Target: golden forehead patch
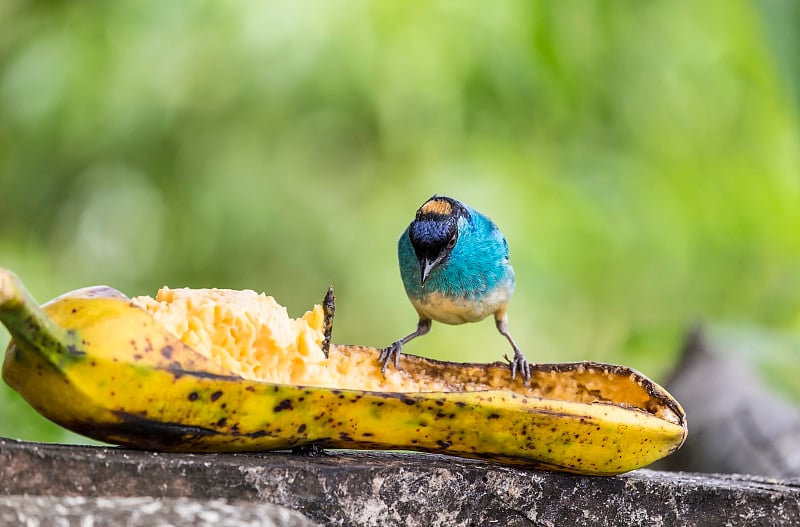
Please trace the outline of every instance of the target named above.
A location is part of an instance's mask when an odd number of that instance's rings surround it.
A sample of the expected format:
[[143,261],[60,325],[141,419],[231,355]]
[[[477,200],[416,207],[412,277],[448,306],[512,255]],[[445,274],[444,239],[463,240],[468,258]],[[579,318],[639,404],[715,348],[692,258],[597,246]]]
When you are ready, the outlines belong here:
[[433,198],[423,204],[419,211],[423,214],[427,214],[448,215],[452,214],[452,206],[449,201],[438,198]]

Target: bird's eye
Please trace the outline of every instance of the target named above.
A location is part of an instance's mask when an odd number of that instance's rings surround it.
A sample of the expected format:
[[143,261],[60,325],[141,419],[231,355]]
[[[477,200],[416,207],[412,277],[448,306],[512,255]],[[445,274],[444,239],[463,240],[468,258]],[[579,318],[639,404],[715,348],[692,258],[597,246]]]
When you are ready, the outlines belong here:
[[451,237],[447,244],[447,249],[451,249],[455,246],[457,239],[456,241],[456,237]]

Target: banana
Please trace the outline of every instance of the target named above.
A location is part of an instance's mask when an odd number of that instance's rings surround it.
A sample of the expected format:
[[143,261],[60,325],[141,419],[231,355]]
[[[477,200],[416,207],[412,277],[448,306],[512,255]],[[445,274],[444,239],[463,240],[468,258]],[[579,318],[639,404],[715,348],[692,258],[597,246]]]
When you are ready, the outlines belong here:
[[647,465],[680,448],[688,432],[683,408],[664,389],[630,368],[591,362],[534,365],[529,387],[511,380],[507,364],[450,363],[402,354],[400,368],[409,385],[393,385],[382,378],[375,348],[329,344],[328,358],[355,378],[381,379],[382,390],[273,383],[244,378],[186,345],[145,310],[120,292],[107,287],[91,287],[67,293],[39,307],[12,272],[0,268],[0,318],[13,336],[3,363],[3,379],[45,417],[69,429],[98,440],[129,447],[182,452],[233,452],[284,449],[305,445],[339,448],[425,451],[582,474],[614,475]]

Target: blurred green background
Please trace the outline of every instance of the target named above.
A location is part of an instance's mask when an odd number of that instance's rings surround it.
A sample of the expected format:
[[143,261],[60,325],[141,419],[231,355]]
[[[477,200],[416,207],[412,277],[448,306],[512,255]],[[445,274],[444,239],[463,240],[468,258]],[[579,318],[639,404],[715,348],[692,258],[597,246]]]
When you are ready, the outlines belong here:
[[[296,317],[322,298],[329,283],[338,295],[334,341],[384,346],[415,328],[416,314],[405,297],[396,264],[396,241],[419,205],[435,192],[458,197],[491,216],[507,235],[519,285],[509,313],[512,334],[532,361],[596,360],[625,363],[663,381],[674,365],[685,329],[696,320],[794,335],[800,311],[800,145],[797,107],[800,82],[800,5],[789,0],[680,2],[465,1],[219,2],[34,2],[3,0],[0,11],[0,265],[14,270],[40,302],[76,287],[106,283],[131,295],[152,294],[161,286],[249,288],[270,293]],[[408,346],[409,353],[466,361],[498,360],[509,349],[490,321],[468,326],[435,325],[430,335]],[[5,385],[0,390],[0,435],[34,440],[79,441],[38,416]],[[797,346],[761,358],[766,372],[791,391],[800,372]]]

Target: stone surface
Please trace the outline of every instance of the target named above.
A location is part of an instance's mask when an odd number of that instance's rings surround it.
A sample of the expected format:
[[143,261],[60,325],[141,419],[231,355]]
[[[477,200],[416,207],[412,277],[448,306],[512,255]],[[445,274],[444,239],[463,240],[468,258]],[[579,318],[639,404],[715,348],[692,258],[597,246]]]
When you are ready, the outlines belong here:
[[[514,468],[435,455],[377,452],[330,452],[320,456],[301,456],[288,453],[235,454],[172,454],[109,448],[35,444],[0,439],[0,495],[50,496],[69,507],[68,499],[78,497],[95,506],[100,498],[150,497],[156,500],[188,499],[213,503],[275,504],[291,509],[323,525],[361,526],[604,525],[703,525],[800,525],[800,480],[781,481],[759,477],[708,475],[641,470],[614,477],[589,477]],[[181,502],[166,501],[166,508]]]
[[156,499],[148,497],[127,498],[28,496],[0,496],[0,525],[66,525],[99,526],[137,525],[183,527],[314,527],[320,525],[295,512],[272,504],[230,503],[223,500],[194,500],[183,498]]

